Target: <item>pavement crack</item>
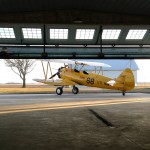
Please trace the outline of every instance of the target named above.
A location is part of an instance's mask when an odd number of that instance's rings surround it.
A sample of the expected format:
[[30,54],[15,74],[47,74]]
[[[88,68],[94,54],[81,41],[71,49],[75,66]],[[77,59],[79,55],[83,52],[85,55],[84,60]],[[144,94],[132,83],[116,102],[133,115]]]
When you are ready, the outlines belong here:
[[135,141],[131,139],[123,133],[121,132],[125,139],[126,139],[130,142],[134,144],[138,147],[142,149],[143,150],[147,150],[147,149],[143,147],[139,144],[135,142]]
[[[95,117],[101,121],[107,126],[111,128],[115,128],[115,126],[109,121],[105,118],[101,116],[95,111],[91,109],[89,109],[90,113],[94,115]],[[147,149],[143,147],[139,144],[133,140],[131,139],[123,133],[122,134],[121,130],[118,128],[115,129],[118,130],[120,133],[121,131],[122,136],[127,140],[138,147],[139,148],[143,150],[147,150]]]
[[107,126],[111,128],[112,128],[116,127],[109,121],[105,118],[101,116],[95,111],[91,109],[88,110],[95,116],[95,117],[101,121]]

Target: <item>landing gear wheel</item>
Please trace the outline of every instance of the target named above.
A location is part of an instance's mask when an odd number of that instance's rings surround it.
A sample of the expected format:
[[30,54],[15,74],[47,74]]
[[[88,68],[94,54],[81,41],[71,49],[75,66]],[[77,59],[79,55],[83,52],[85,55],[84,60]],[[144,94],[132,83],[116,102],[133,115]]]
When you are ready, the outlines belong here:
[[63,89],[60,87],[59,86],[56,90],[56,93],[57,95],[61,95],[63,93]]
[[122,95],[125,96],[125,92],[122,92]]
[[78,88],[74,86],[72,90],[73,95],[74,94],[78,94],[79,90]]

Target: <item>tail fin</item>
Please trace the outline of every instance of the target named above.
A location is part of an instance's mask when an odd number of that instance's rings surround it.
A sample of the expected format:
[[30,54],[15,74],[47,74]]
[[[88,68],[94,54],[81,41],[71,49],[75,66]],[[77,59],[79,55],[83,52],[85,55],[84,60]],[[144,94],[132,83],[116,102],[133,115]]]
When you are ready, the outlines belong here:
[[124,70],[118,77],[115,81],[117,82],[113,85],[119,89],[119,90],[124,91],[132,90],[135,86],[135,82],[133,73],[132,73],[131,69],[128,68]]

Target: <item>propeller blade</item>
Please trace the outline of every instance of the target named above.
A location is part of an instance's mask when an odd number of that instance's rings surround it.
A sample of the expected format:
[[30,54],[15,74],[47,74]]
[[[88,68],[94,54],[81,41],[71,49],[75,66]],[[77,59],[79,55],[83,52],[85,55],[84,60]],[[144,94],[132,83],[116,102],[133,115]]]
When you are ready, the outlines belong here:
[[51,79],[57,75],[58,73],[59,72],[56,73],[49,78],[50,79]]
[[62,68],[66,68],[64,67],[60,67],[58,70],[58,72],[51,76],[49,79],[51,79],[57,75],[60,79],[60,72]]

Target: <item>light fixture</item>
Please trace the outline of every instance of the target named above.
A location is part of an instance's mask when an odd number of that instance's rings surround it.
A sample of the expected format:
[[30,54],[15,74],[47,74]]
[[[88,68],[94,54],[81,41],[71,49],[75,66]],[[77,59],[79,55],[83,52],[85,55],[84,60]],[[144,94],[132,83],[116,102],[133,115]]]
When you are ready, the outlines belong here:
[[77,24],[79,24],[83,23],[83,22],[78,16],[73,22]]

